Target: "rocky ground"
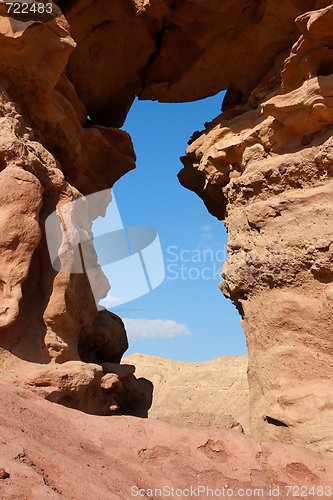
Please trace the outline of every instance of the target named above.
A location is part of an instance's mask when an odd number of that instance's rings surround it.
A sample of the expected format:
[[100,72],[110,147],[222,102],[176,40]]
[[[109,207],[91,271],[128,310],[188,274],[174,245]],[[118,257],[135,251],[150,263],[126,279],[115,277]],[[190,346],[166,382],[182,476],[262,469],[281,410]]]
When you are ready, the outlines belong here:
[[[158,499],[159,493],[148,490],[165,486],[182,489],[201,486],[228,490],[235,497],[242,495],[242,491],[254,492],[255,488],[260,488],[260,498],[273,498],[268,491],[273,486],[281,499],[287,497],[288,485],[303,485],[309,488],[314,485],[332,485],[333,471],[333,459],[321,456],[297,447],[276,443],[257,443],[237,432],[212,429],[190,429],[173,427],[161,421],[131,417],[103,417],[93,416],[46,401],[30,391],[0,384],[0,500],[117,500],[135,497],[139,488],[146,490],[145,498]],[[187,490],[173,494],[173,498],[189,498]],[[312,498],[323,498],[320,488]]]

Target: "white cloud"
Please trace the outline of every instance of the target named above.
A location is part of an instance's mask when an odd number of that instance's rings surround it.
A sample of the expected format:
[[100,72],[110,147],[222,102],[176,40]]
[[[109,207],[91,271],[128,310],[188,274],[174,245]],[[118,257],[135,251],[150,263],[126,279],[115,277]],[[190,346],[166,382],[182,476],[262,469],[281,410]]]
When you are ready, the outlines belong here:
[[173,320],[153,319],[123,319],[129,339],[134,340],[160,338],[173,338],[180,335],[190,335],[191,333],[187,325],[179,323]]

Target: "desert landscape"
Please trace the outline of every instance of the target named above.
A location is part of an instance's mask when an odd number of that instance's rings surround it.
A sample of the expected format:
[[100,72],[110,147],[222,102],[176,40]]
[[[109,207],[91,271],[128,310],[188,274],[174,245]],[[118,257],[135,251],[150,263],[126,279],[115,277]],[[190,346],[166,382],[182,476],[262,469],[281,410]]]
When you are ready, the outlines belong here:
[[[0,297],[0,500],[93,499],[224,497],[286,498],[292,496],[333,499],[333,43],[333,3],[326,0],[68,0],[0,3]],[[129,346],[122,318],[98,306],[111,287],[98,262],[92,230],[94,219],[103,215],[110,201],[107,193],[119,179],[136,167],[135,145],[122,127],[135,99],[174,103],[206,98],[226,89],[220,115],[191,136],[178,177],[181,185],[203,199],[202,209],[225,223],[228,233],[228,256],[222,271],[221,292],[236,306],[247,339],[248,357],[220,357],[205,363],[185,363],[139,354],[122,359]]]
[[134,354],[123,359],[123,362],[135,366],[137,377],[148,379],[153,383],[153,401],[148,413],[150,418],[162,420],[173,425],[184,427],[213,427],[225,429],[232,429],[249,434],[250,430],[249,413],[250,408],[247,375],[248,360],[246,356],[224,356],[208,362],[192,363],[181,362],[142,354]]

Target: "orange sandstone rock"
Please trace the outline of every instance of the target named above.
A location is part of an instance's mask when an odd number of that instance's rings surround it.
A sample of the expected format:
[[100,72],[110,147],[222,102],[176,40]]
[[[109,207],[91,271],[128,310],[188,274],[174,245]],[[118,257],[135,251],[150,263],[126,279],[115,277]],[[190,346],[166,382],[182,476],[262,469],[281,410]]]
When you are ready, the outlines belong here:
[[333,120],[333,59],[330,47],[333,42],[333,9],[331,5],[302,15],[295,21],[301,32],[299,40],[284,55],[253,91],[246,103],[234,107],[208,125],[206,131],[190,144],[179,177],[182,184],[197,192],[212,213],[227,223],[229,241],[229,255],[223,269],[221,289],[234,303],[240,312],[249,350],[249,381],[252,435],[296,443],[327,454],[333,451],[332,333],[333,231],[333,178],[332,132]]

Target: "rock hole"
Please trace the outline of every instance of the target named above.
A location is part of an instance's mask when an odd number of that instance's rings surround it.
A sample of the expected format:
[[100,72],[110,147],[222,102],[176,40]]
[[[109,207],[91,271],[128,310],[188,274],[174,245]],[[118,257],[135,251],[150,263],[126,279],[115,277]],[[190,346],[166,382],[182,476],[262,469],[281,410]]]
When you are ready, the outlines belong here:
[[326,61],[322,63],[318,70],[318,76],[328,76],[332,74],[333,72],[333,61]]
[[289,427],[286,423],[282,421],[269,416],[265,416],[264,419],[267,423],[272,425],[286,427],[288,428]]
[[58,0],[54,2],[58,5],[58,6],[63,12],[70,7],[71,7],[77,3],[77,0]]

